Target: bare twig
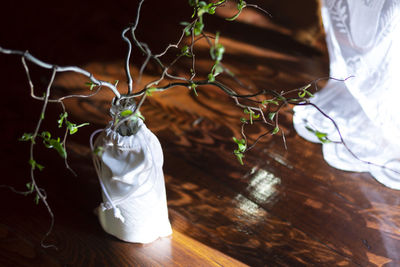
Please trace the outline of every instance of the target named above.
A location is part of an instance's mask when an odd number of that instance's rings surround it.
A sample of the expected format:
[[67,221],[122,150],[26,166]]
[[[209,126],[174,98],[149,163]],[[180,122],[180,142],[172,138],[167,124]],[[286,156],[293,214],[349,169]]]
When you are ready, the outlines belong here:
[[27,60],[45,69],[54,69],[54,68],[59,72],[73,72],[81,74],[87,77],[95,84],[99,86],[104,86],[110,89],[115,95],[118,99],[121,96],[119,92],[116,87],[112,84],[108,82],[102,81],[97,79],[89,72],[85,70],[75,66],[63,66],[63,67],[47,63],[40,60],[35,57],[28,52],[26,51],[24,52],[19,50],[15,50],[5,49],[1,47],[0,48],[0,53],[8,54],[13,55],[19,55],[23,57]]
[[335,120],[323,111],[323,110],[313,103],[309,101],[305,101],[304,103],[293,103],[291,104],[298,105],[309,105],[316,109],[319,113],[329,120],[330,120],[339,136],[340,142],[350,154],[353,157],[357,160],[366,164],[384,169],[389,170],[395,173],[400,174],[400,171],[387,167],[383,165],[379,164],[366,160],[361,159],[360,157],[353,152],[347,144],[343,137],[338,125]]
[[126,74],[128,81],[128,94],[131,94],[133,89],[132,88],[133,81],[132,77],[130,73],[130,60],[132,48],[132,45],[129,39],[125,35],[130,29],[131,28],[128,28],[124,29],[121,35],[123,40],[128,43],[128,50],[125,62],[125,68]]
[[50,235],[54,226],[54,215],[47,201],[47,196],[42,193],[36,182],[34,172],[36,167],[34,161],[34,148],[35,142],[39,132],[41,124],[44,119],[44,115],[47,107],[50,94],[50,90],[57,72],[57,67],[53,67],[52,75],[46,90],[45,98],[43,104],[41,113],[34,132],[32,136],[30,148],[31,177],[32,185],[40,199],[46,207],[51,219],[50,227],[44,237],[42,238],[41,243],[42,247],[47,248],[53,248],[57,249],[57,247],[53,245],[46,245],[45,242],[46,238]]
[[265,14],[272,18],[272,15],[266,10],[262,8],[257,5],[253,4],[250,4],[246,3],[246,7],[252,7],[259,10]]

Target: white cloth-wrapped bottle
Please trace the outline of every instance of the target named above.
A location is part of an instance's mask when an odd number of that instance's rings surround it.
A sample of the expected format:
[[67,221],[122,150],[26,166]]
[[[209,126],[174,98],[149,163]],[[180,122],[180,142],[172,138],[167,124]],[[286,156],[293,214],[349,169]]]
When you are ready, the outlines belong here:
[[140,118],[137,122],[135,133],[125,137],[110,127],[106,128],[96,140],[92,148],[95,152],[93,158],[103,192],[103,202],[98,209],[98,216],[101,225],[106,232],[124,241],[139,243],[149,243],[159,238],[171,235],[172,231],[168,216],[164,178],[162,169],[163,161],[163,155],[160,143],[154,134],[147,128]]
[[[330,76],[339,79],[344,79],[353,76],[344,82],[330,80],[324,89],[316,94],[311,101],[337,122],[346,144],[362,161],[357,159],[341,144],[335,143],[323,144],[323,152],[325,160],[331,165],[337,168],[350,171],[370,172],[374,178],[386,186],[396,189],[400,189],[400,107],[399,103],[400,95],[400,89],[397,80],[400,68],[400,0],[323,0],[322,14],[330,60]],[[311,106],[297,106],[295,109],[294,124],[298,134],[311,141],[319,141],[316,137],[306,130],[305,125],[321,132],[328,133],[331,140],[338,141],[338,135],[331,122]],[[375,164],[365,164],[370,161]]]

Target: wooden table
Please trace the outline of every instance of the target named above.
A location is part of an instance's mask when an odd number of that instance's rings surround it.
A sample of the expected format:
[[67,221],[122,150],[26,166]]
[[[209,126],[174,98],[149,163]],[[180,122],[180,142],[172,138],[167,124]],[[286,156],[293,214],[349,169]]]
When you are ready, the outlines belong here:
[[[246,155],[244,167],[239,164],[232,153],[234,145],[230,138],[239,134],[241,110],[236,109],[231,100],[214,88],[198,88],[198,98],[184,87],[154,95],[143,107],[147,125],[158,137],[163,147],[165,160],[164,169],[170,218],[174,231],[173,235],[146,245],[124,243],[104,233],[92,211],[102,200],[88,145],[88,138],[91,132],[106,125],[108,104],[112,96],[105,91],[91,100],[67,102],[73,121],[89,121],[92,125],[82,129],[79,136],[72,136],[68,144],[71,167],[79,174],[76,178],[64,168],[62,160],[55,154],[37,149],[38,160],[47,167],[38,176],[38,183],[47,190],[49,202],[55,214],[55,227],[48,240],[57,246],[58,250],[40,248],[40,241],[49,227],[50,219],[43,205],[35,205],[32,198],[18,195],[4,188],[0,189],[1,212],[0,223],[0,266],[303,266],[398,266],[400,262],[400,193],[381,186],[369,174],[344,172],[329,167],[322,158],[320,145],[309,143],[299,137],[292,127],[290,108],[285,109],[281,118],[281,125],[286,135],[288,149],[286,151],[280,136],[266,138],[254,149]],[[133,19],[126,14],[134,14],[135,6],[122,3],[110,6],[98,5],[93,11],[97,15],[84,17],[94,7],[89,4],[68,2],[41,6],[25,3],[23,9],[9,3],[8,27],[2,29],[0,45],[9,48],[28,49],[37,56],[59,65],[77,64],[91,71],[103,79],[124,81],[123,61],[126,46],[118,37],[120,29]],[[209,21],[221,29],[227,50],[224,60],[231,69],[239,73],[238,77],[253,88],[267,88],[282,90],[296,88],[328,73],[327,50],[301,44],[293,40],[288,32],[268,24],[256,26],[241,22],[232,27],[218,17]],[[40,106],[28,97],[28,85],[18,58],[0,55],[2,86],[1,111],[2,117],[1,184],[11,185],[22,190],[29,180],[28,145],[16,140],[24,133],[32,130],[38,117]],[[158,9],[146,9],[145,13],[156,21],[144,20],[143,39],[157,47],[169,42],[168,34],[178,36],[170,27],[183,18],[163,13]],[[82,77],[66,74],[57,76],[56,87],[59,93],[85,91]],[[31,69],[38,88],[49,78],[49,73]],[[59,107],[52,105],[46,126],[54,125],[60,111]],[[249,130],[253,138],[263,130],[256,126]],[[170,26],[159,19],[162,14],[171,19]],[[144,79],[148,79],[155,74],[150,71]],[[200,49],[199,54],[207,56],[207,51]],[[154,24],[161,29],[154,34]],[[200,64],[199,72],[206,70]]]

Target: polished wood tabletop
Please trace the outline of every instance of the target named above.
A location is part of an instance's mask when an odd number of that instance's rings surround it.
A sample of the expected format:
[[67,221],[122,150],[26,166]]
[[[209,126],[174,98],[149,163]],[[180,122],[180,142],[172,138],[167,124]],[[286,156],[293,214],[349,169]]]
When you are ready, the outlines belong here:
[[[91,99],[74,99],[66,102],[72,121],[91,123],[68,140],[69,163],[79,176],[71,175],[55,152],[37,147],[36,155],[46,168],[36,176],[39,185],[47,190],[48,200],[55,214],[55,226],[47,241],[57,246],[57,250],[41,247],[40,242],[49,227],[50,218],[43,204],[35,205],[32,196],[22,196],[0,187],[0,266],[400,266],[400,192],[384,187],[366,173],[345,172],[330,167],[323,159],[320,145],[307,142],[298,136],[293,128],[291,107],[285,107],[279,120],[286,137],[286,150],[281,134],[265,138],[245,156],[245,165],[240,165],[233,154],[235,147],[231,137],[240,135],[240,117],[243,113],[223,92],[211,87],[198,87],[198,97],[186,88],[177,88],[150,96],[142,109],[147,125],[160,140],[164,153],[164,168],[169,214],[174,234],[146,245],[123,242],[103,232],[93,211],[101,201],[101,192],[91,158],[88,142],[91,131],[105,127],[109,120],[108,111],[112,95],[106,89]],[[18,3],[5,3],[0,21],[0,47],[26,50],[46,61],[61,65],[77,65],[90,71],[101,79],[109,81],[120,80],[122,88],[126,88],[123,65],[127,45],[119,37],[122,28],[134,19],[136,4],[122,1],[111,4],[72,1],[42,5],[35,3]],[[226,47],[224,62],[251,91],[266,88],[281,91],[296,88],[328,74],[328,58],[323,39],[315,33],[314,40],[301,38],[302,34],[249,10],[242,20],[229,24],[220,17],[209,18],[209,32],[221,31],[221,41]],[[17,140],[25,132],[33,131],[40,112],[40,102],[30,99],[29,88],[19,57],[0,55],[1,99],[1,183],[23,190],[29,179],[29,146]],[[144,8],[143,21],[138,36],[157,50],[179,37],[178,23],[189,16],[191,10],[159,2],[157,6],[150,4]],[[70,73],[56,75],[54,95],[87,92],[84,78]],[[47,83],[51,73],[31,66],[32,77],[38,90]],[[199,65],[199,75],[207,73],[208,51],[201,44],[198,49]],[[58,105],[50,105],[44,128],[54,126],[61,110]],[[264,130],[258,125],[247,128],[251,141]],[[190,62],[182,61],[175,71],[179,73],[190,68]],[[157,76],[157,71],[148,69],[143,82]],[[222,78],[228,85],[237,86],[230,79]],[[132,66],[132,72],[137,73],[137,67]]]

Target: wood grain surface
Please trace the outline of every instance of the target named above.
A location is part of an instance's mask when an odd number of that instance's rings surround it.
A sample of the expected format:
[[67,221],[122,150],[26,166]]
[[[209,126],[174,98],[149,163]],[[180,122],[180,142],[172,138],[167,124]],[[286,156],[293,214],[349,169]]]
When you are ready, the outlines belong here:
[[[323,159],[320,145],[310,143],[300,138],[293,129],[291,106],[285,109],[279,119],[287,141],[287,151],[280,136],[266,137],[246,155],[244,167],[240,165],[232,153],[234,146],[231,136],[239,136],[241,111],[223,93],[212,87],[199,87],[197,97],[186,88],[178,88],[151,96],[142,109],[148,127],[158,136],[164,150],[164,169],[170,218],[174,234],[146,245],[125,243],[106,234],[101,228],[92,210],[101,202],[101,192],[91,161],[88,139],[92,131],[105,127],[109,119],[108,110],[112,94],[106,90],[90,99],[71,100],[66,103],[73,121],[92,123],[68,141],[69,160],[78,177],[71,175],[55,153],[38,148],[36,155],[45,168],[38,176],[38,184],[47,190],[48,199],[55,214],[55,228],[47,241],[57,246],[58,250],[41,248],[40,242],[49,227],[50,219],[44,206],[34,204],[33,198],[19,195],[0,187],[0,266],[400,266],[400,192],[383,187],[368,174],[344,172],[329,167]],[[134,18],[136,4],[122,1],[105,4],[75,1],[41,4],[30,2],[6,3],[0,12],[0,47],[27,49],[40,58],[61,65],[77,64],[107,81],[120,80],[121,86],[126,89],[123,62],[126,47],[119,36],[120,30]],[[253,92],[261,88],[289,90],[328,75],[328,57],[322,41],[300,42],[285,25],[276,24],[252,11],[247,11],[242,20],[230,25],[220,17],[210,18],[208,31],[222,30],[221,42],[226,46],[225,63],[249,89],[241,91]],[[29,87],[19,58],[0,55],[1,101],[1,183],[23,190],[29,180],[28,145],[17,141],[21,134],[32,130],[40,113],[40,103],[29,98]],[[179,36],[178,22],[189,18],[190,9],[179,8],[179,1],[160,1],[156,4],[146,3],[139,36],[157,51]],[[54,95],[87,92],[83,77],[67,73],[56,76]],[[206,45],[199,44],[197,73],[205,75],[210,64]],[[32,74],[37,90],[42,90],[51,73],[32,67]],[[45,127],[55,126],[60,109],[57,105],[50,105]],[[248,128],[250,140],[254,140],[263,130],[258,124]],[[182,74],[190,65],[190,61],[182,61],[175,71]],[[157,76],[157,69],[148,68],[144,82]],[[301,11],[314,17],[317,11],[309,6]],[[226,77],[220,78],[229,85],[238,87]],[[135,59],[142,60],[140,54],[135,52]],[[137,67],[132,66],[132,72],[137,73]],[[313,33],[319,22],[316,18]]]

